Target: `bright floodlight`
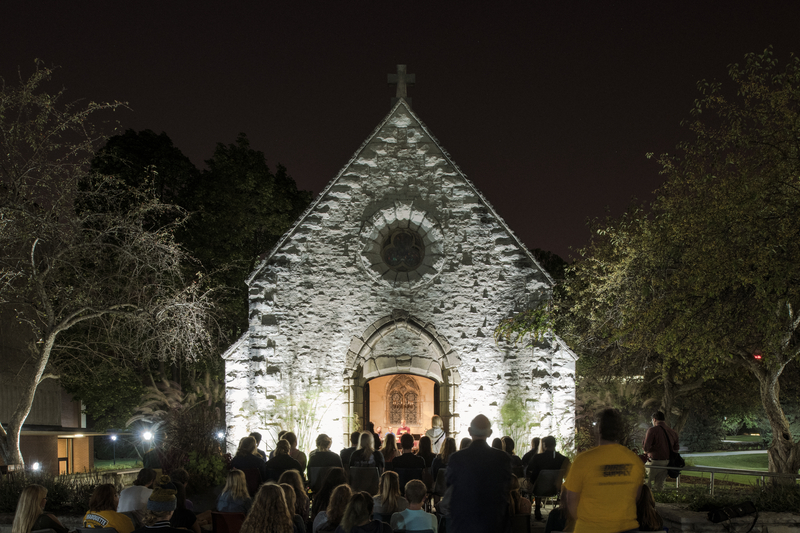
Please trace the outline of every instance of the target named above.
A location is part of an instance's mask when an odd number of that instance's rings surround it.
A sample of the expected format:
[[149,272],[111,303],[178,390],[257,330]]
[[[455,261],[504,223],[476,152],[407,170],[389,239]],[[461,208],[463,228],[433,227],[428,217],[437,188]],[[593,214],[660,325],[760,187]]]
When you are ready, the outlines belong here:
[[217,434],[217,438],[219,439],[223,439],[224,437],[224,433],[221,431],[220,430]]
[[143,433],[143,436],[144,440],[149,441],[153,438],[153,434],[149,431],[147,431]]
[[41,468],[41,464],[38,462],[34,462],[32,466],[32,469],[35,471],[39,471]]
[[117,440],[117,436],[115,435],[111,435],[111,437],[110,437],[112,441],[116,441]]

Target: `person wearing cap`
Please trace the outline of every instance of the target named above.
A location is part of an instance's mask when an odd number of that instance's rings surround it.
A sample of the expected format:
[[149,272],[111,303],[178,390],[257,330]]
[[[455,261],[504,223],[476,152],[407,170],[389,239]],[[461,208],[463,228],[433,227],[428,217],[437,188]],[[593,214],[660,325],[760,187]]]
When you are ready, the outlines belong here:
[[186,530],[175,528],[171,526],[169,521],[173,514],[177,505],[176,490],[172,489],[163,488],[163,486],[171,482],[169,476],[162,476],[159,480],[159,486],[155,488],[148,499],[146,512],[142,521],[145,526],[135,531],[142,533],[151,532],[156,529],[161,533],[186,533]]
[[490,447],[486,440],[492,435],[491,421],[481,413],[471,421],[469,431],[472,441],[468,448],[455,453],[450,457],[446,473],[446,479],[451,495],[447,523],[448,533],[480,533],[505,531],[511,478],[511,459],[506,452]]

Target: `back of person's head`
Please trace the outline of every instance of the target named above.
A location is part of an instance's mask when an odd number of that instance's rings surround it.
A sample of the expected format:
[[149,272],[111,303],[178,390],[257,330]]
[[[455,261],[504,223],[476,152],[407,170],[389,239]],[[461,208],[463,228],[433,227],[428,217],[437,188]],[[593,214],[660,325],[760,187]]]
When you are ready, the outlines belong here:
[[433,428],[443,428],[443,422],[442,418],[438,415],[434,415],[431,420],[432,429]]
[[430,437],[426,436],[422,436],[419,441],[418,446],[418,454],[425,456],[429,455],[433,453],[432,448],[432,443]]
[[556,446],[556,440],[554,436],[547,436],[542,439],[542,444],[545,450],[555,450]]
[[665,415],[662,411],[658,411],[654,413],[653,412],[652,419],[653,419],[657,421],[665,421]]
[[280,483],[279,485],[284,492],[284,498],[285,496],[287,506],[291,514],[296,514],[296,495],[295,490],[293,486],[287,483]]
[[43,502],[47,495],[47,489],[43,486],[36,484],[32,484],[27,486],[23,489],[18,501],[12,525],[12,533],[30,533],[34,524],[43,511]]
[[656,509],[656,503],[650,487],[646,484],[642,486],[640,497],[637,503],[637,519],[641,528],[647,531],[661,531],[663,527],[663,521]]
[[[401,445],[404,450],[409,450],[413,449],[414,443],[414,436],[409,433],[404,433],[400,438]],[[388,441],[388,435],[387,438]]]
[[373,422],[368,422],[366,425],[366,430],[372,433],[373,432],[375,427]]
[[290,431],[286,430],[280,430],[278,434],[278,438],[277,440],[279,441]]
[[283,455],[289,455],[291,448],[291,444],[285,439],[281,439],[276,445],[274,452],[274,456]]
[[223,489],[222,493],[230,493],[234,500],[238,500],[249,499],[250,497],[247,487],[245,475],[243,471],[236,469],[231,469],[228,473],[226,479],[226,483]]
[[147,510],[141,522],[147,526],[151,526],[160,521],[165,520],[177,508],[177,503],[176,490],[164,488],[160,486],[170,482],[169,476],[162,476],[159,480],[159,484],[149,496],[146,509]]
[[327,518],[329,523],[338,525],[341,522],[348,504],[353,494],[350,486],[345,483],[334,488],[329,501],[326,511]]
[[252,437],[248,436],[242,438],[239,443],[236,454],[238,456],[244,456],[253,455],[257,454],[257,447],[255,439]]
[[371,433],[367,432],[363,432],[360,436],[358,450],[364,450],[364,453],[373,452],[374,450],[374,438]]
[[501,440],[503,445],[503,449],[509,454],[512,454],[515,449],[515,443],[512,437],[508,436],[503,436]]
[[292,517],[294,513],[288,507],[283,489],[278,485],[270,482],[261,486],[255,497],[251,508],[240,529],[240,533],[293,532],[293,524]]
[[539,453],[541,440],[539,437],[534,437],[531,442],[531,448],[534,452],[535,453]]
[[468,431],[470,435],[473,439],[485,439],[492,435],[491,421],[484,415],[479,413],[471,422]]
[[618,443],[624,438],[624,428],[623,419],[620,413],[615,409],[610,408],[604,410],[599,413],[597,423],[598,429],[598,433],[601,439],[606,441]]
[[185,484],[189,482],[189,474],[184,468],[178,468],[171,471],[169,475],[173,482]]
[[101,484],[96,487],[93,492],[89,502],[89,511],[116,511],[117,507],[117,494],[115,486],[112,484]]
[[503,450],[504,450],[504,446],[502,441],[501,438],[494,438],[492,441],[491,447],[496,449]]
[[425,498],[427,491],[426,485],[420,480],[410,480],[405,487],[405,496],[409,503],[421,504]]
[[351,496],[350,500],[347,505],[344,515],[341,522],[341,526],[345,533],[351,533],[355,527],[365,521],[371,519],[374,503],[372,496],[366,492],[357,492]]
[[292,448],[295,448],[297,445],[297,438],[296,434],[290,431],[286,433],[285,433],[283,437],[283,439],[289,442]]
[[327,450],[331,447],[332,439],[328,435],[324,434],[320,434],[316,440],[316,445],[318,450],[323,451]]
[[399,511],[398,500],[401,496],[399,480],[399,476],[396,472],[387,470],[381,475],[379,487],[379,493],[381,500],[381,504],[384,514],[392,513]]
[[133,484],[135,486],[146,486],[154,481],[156,477],[156,471],[151,468],[144,468],[139,471],[136,479]]
[[296,498],[300,500],[304,499],[305,493],[304,483],[300,474],[297,470],[291,469],[292,470],[287,470],[282,473],[279,479],[279,483],[284,484],[284,483],[288,484],[294,488]]
[[397,451],[396,440],[396,436],[392,433],[386,434],[383,444],[382,449],[386,451]]
[[249,436],[253,437],[256,441],[256,445],[258,446],[262,440],[262,434],[259,432],[251,432]]
[[186,508],[185,503],[186,499],[185,486],[181,483],[174,483],[176,491],[176,509],[185,510]]
[[361,434],[361,432],[357,431],[355,431],[351,433],[350,438],[350,442],[353,447],[357,447],[359,443],[359,439]]
[[468,437],[465,437],[461,439],[459,446],[459,450],[463,450],[467,448],[471,445],[472,441],[472,439]]
[[451,437],[447,437],[444,443],[441,448],[440,455],[441,461],[446,464],[452,454],[456,452],[456,444],[455,439]]

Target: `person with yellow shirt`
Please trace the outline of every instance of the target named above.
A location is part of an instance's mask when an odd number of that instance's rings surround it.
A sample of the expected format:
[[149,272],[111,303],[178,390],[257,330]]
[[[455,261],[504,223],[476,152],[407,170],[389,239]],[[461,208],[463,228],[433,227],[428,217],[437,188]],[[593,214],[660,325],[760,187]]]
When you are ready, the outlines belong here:
[[570,514],[576,520],[574,533],[627,533],[637,531],[639,525],[637,521],[637,504],[642,488],[645,470],[641,459],[633,452],[619,443],[624,436],[622,416],[615,409],[606,409],[599,414],[597,423],[599,436],[599,446],[577,455],[564,483],[566,504]]
[[88,528],[113,528],[119,533],[132,533],[134,530],[134,525],[129,517],[116,511],[119,497],[113,484],[102,484],[95,488],[89,502],[89,510],[84,517],[83,523],[83,527]]

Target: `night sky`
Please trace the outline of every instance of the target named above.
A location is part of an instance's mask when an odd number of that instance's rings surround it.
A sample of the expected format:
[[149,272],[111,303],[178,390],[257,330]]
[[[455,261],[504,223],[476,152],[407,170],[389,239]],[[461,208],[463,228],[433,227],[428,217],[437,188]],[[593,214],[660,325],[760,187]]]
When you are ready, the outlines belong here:
[[13,83],[19,66],[25,76],[32,72],[34,57],[61,68],[55,80],[67,89],[69,99],[122,100],[132,109],[114,114],[123,128],[163,130],[198,167],[211,156],[217,142],[232,143],[240,131],[248,134],[252,147],[265,152],[271,167],[283,163],[300,187],[319,194],[389,111],[392,92],[385,79],[402,62],[417,79],[410,91],[416,113],[527,246],[553,251],[567,259],[588,242],[587,218],[621,213],[634,196],[647,201],[661,181],[656,163],[644,154],[670,152],[688,133],[679,123],[689,115],[699,79],[726,79],[727,65],[771,45],[783,63],[792,51],[800,54],[800,1],[738,1],[432,2],[172,2],[6,1],[0,14],[0,76]]

